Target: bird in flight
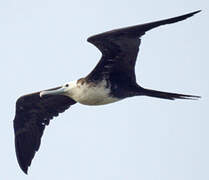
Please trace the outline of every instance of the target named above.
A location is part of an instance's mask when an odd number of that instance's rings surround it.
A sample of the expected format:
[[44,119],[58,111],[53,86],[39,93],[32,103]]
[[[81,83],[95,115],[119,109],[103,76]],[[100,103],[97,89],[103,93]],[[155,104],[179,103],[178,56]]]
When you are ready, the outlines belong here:
[[96,66],[86,77],[73,81],[71,81],[59,87],[21,96],[16,103],[16,112],[14,120],[15,144],[16,154],[19,165],[23,172],[27,174],[29,165],[30,166],[35,154],[39,149],[43,133],[46,125],[49,125],[50,120],[54,117],[63,112],[71,106],[78,102],[78,103],[86,105],[102,105],[112,103],[129,97],[138,96],[147,96],[171,100],[180,99],[197,99],[201,96],[180,94],[176,93],[164,92],[144,88],[137,84],[135,73],[135,65],[141,41],[141,37],[148,31],[159,26],[178,22],[186,19],[201,11],[201,10],[176,17],[148,23],[133,26],[109,31],[89,37],[87,41],[96,46],[102,52],[102,57]]

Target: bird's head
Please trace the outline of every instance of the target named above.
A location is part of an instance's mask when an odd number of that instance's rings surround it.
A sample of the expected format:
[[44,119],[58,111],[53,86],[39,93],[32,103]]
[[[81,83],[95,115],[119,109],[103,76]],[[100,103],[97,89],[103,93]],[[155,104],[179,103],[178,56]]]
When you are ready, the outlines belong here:
[[40,97],[42,97],[46,95],[63,95],[70,96],[70,93],[72,89],[76,87],[76,81],[71,81],[67,83],[66,83],[62,86],[57,88],[46,90],[40,92]]

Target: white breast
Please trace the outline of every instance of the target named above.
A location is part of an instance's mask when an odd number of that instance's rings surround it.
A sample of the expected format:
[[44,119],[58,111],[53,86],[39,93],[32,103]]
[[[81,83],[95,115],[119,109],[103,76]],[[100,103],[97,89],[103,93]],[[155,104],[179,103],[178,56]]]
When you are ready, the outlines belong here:
[[85,83],[81,84],[82,83],[76,83],[76,86],[72,89],[70,93],[70,97],[74,99],[76,101],[82,104],[89,105],[102,105],[111,103],[121,100],[118,98],[112,97],[108,94],[110,94],[110,89],[105,87],[107,83],[105,79],[98,84],[94,85]]

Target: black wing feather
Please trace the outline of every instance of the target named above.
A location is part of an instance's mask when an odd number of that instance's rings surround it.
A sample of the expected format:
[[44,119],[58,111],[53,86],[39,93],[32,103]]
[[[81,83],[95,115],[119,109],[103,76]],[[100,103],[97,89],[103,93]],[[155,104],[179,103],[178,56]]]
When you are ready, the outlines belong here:
[[46,125],[49,125],[50,120],[54,117],[63,112],[76,102],[70,98],[66,96],[59,95],[47,96],[40,97],[40,92],[26,95],[19,98],[16,103],[16,114],[14,120],[15,142],[16,155],[19,165],[23,171],[27,174],[28,168],[31,164],[32,159],[34,158],[35,152],[39,150],[40,145],[42,136]]
[[114,30],[102,33],[88,38],[87,41],[95,45],[102,53],[102,58],[93,70],[86,78],[91,80],[96,81],[106,78],[116,82],[120,79],[121,84],[121,76],[123,77],[123,81],[127,83],[132,84],[136,83],[135,72],[135,65],[138,52],[141,40],[139,38],[147,31],[162,25],[174,23],[188,18],[201,11],[197,11],[180,16],[168,19],[153,22],[124,28]]

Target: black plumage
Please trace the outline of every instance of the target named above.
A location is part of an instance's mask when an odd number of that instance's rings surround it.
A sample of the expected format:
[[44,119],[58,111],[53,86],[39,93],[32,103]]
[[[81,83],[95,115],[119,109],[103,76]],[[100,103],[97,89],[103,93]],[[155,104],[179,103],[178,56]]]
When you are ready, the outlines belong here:
[[139,25],[118,29],[102,33],[88,38],[88,42],[93,44],[102,52],[102,56],[99,62],[90,74],[86,78],[87,81],[100,81],[105,78],[111,85],[111,92],[114,97],[123,98],[139,95],[143,95],[160,98],[173,100],[176,99],[194,99],[200,96],[196,96],[188,95],[151,90],[143,88],[136,83],[135,66],[141,40],[140,38],[148,31],[159,26],[173,23],[184,20],[201,11],[196,11],[184,15],[172,18]]
[[[157,91],[144,88],[140,86],[136,83],[135,69],[135,65],[141,41],[141,36],[145,35],[145,32],[159,26],[176,22],[181,21],[192,16],[201,11],[196,11],[191,13],[176,17],[159,21],[129,27],[106,32],[88,38],[88,42],[93,44],[102,52],[102,56],[99,62],[89,75],[77,81],[80,85],[87,83],[91,84],[92,86],[96,86],[100,81],[106,80],[107,84],[107,88],[111,89],[109,96],[115,98],[122,99],[128,97],[139,95],[143,95],[171,100],[178,99],[195,99],[200,97],[197,96],[181,94]],[[46,125],[48,125],[53,117],[58,116],[58,114],[63,112],[77,102],[70,97],[63,94],[57,95],[44,95],[42,98],[39,92],[27,95],[26,95],[19,98],[16,103],[16,114],[14,120],[15,142],[16,153],[19,165],[24,172],[27,173],[28,169],[35,154],[38,150],[40,146],[42,136]],[[49,92],[60,88],[61,87],[47,90]]]
[[58,116],[58,114],[63,112],[76,102],[70,98],[66,96],[54,95],[56,96],[48,96],[40,97],[40,92],[31,94],[25,95],[19,98],[16,103],[16,114],[14,120],[15,142],[16,153],[19,164],[22,170],[26,173],[36,152],[40,146],[42,136],[46,125],[49,125],[50,120],[54,117]]

